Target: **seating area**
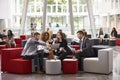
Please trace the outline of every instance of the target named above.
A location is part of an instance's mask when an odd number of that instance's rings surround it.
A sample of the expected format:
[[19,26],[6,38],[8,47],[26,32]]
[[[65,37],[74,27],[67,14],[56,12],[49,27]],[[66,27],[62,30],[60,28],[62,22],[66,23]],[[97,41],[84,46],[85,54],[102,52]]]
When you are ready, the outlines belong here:
[[120,80],[120,0],[0,0],[0,80]]
[[22,74],[27,73],[31,73],[32,69],[32,65],[30,60],[26,60],[22,59],[21,54],[21,53],[23,49],[24,48],[8,48],[6,49],[2,49],[1,60],[1,71],[4,72],[20,73]]
[[108,74],[112,72],[113,68],[113,57],[112,48],[108,48],[106,49],[102,49],[98,51],[98,57],[94,58],[85,58],[83,62],[83,67],[85,72],[99,73],[101,73]]
[[[18,46],[15,47],[17,48],[6,48],[4,44],[2,47],[2,45],[0,46],[1,52],[1,71],[4,72],[16,73],[21,74],[25,74],[32,73],[32,61],[30,60],[22,59],[21,54],[21,53],[23,49],[22,45],[23,46],[24,46],[27,40],[27,38],[24,38],[23,40],[20,38],[15,38],[15,40]],[[112,56],[112,50],[111,45],[105,46],[107,45],[101,45],[95,40],[99,40],[97,39],[90,39],[94,41],[92,41],[93,46],[93,50],[96,49],[97,49],[97,53],[96,51],[93,52],[97,54],[97,56],[95,57],[90,57],[86,58],[88,57],[83,58],[83,70],[84,72],[97,73],[109,74],[111,73],[113,68],[112,69],[113,64],[112,66],[113,61]],[[46,75],[47,74],[77,74],[79,70],[77,69],[81,66],[78,66],[78,60],[73,58],[73,55],[69,55],[69,57],[68,57],[61,62],[61,61],[57,59],[57,60],[55,59],[51,60],[45,59],[44,67]],[[72,45],[69,47],[76,49],[74,50],[78,50],[81,47],[78,45]],[[112,46],[114,45],[118,45],[119,44],[119,40],[120,40],[118,37]],[[17,67],[19,69],[16,69]],[[14,68],[15,66],[16,68]]]

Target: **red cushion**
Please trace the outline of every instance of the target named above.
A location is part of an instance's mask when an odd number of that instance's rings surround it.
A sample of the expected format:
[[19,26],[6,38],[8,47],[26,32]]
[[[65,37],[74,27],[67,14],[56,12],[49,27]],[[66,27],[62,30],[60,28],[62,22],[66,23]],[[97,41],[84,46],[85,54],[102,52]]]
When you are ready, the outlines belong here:
[[7,45],[0,45],[0,54],[2,51],[1,50],[7,47],[5,46]]
[[16,48],[22,47],[22,45],[20,44],[16,44]]
[[120,45],[120,38],[116,38],[116,45]]
[[6,49],[2,49],[1,60],[1,69],[3,72],[8,71],[9,65],[12,65],[9,63],[11,59],[21,58],[19,57],[21,57],[21,53],[23,49],[24,48],[4,48]]
[[63,73],[71,73],[69,74],[73,73],[77,73],[78,71],[78,60],[77,59],[73,60],[69,59],[69,61],[64,61],[64,59],[62,63]]
[[[23,47],[22,46],[22,39],[20,38],[14,38],[14,39],[16,43],[16,47]],[[18,45],[19,45],[20,46],[18,46]]]
[[80,48],[80,46],[78,45],[71,45],[72,48],[75,48],[75,50],[79,50]]
[[27,35],[20,35],[20,37],[22,40],[26,40],[27,39]]
[[32,67],[31,60],[27,60],[20,58],[16,59],[11,59],[10,61],[10,65],[11,63],[9,70],[8,69],[9,72],[20,73],[31,73],[32,71]]

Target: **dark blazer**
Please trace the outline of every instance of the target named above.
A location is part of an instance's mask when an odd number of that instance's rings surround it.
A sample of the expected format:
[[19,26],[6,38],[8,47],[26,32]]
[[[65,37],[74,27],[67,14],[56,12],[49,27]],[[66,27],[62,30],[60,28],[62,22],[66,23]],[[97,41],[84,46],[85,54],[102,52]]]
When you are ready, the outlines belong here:
[[62,47],[64,47],[65,50],[67,46],[67,42],[66,39],[62,39],[62,41],[60,42],[58,40],[58,44],[59,42],[60,44],[59,48]]
[[[82,53],[86,55],[86,57],[89,56],[94,56],[93,50],[92,49],[92,45],[89,39],[85,37],[83,40],[82,47]],[[81,54],[81,53],[80,52],[80,54]]]
[[111,36],[113,36],[117,38],[117,31],[112,31],[111,34]]
[[60,42],[59,41],[55,43],[60,43],[60,44],[58,51],[59,51],[60,47],[62,47],[66,50],[67,54],[72,54],[72,52],[68,46],[67,44],[67,40],[66,39],[62,39],[62,41]]

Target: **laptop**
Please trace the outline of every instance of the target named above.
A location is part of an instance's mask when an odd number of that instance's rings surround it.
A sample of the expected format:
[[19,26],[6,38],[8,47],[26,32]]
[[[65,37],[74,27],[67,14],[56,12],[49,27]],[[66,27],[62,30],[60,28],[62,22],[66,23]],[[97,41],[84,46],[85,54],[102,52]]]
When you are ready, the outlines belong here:
[[67,42],[70,43],[73,41],[73,38],[66,38]]
[[58,49],[60,45],[59,43],[55,44],[52,44],[51,47],[53,49]]

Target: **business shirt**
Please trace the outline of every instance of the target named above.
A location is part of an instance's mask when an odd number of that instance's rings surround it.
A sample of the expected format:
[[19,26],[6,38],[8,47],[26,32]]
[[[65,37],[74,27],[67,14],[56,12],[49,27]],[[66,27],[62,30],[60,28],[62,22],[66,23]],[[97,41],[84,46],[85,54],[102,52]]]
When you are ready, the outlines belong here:
[[46,46],[46,44],[44,42],[36,40],[35,38],[29,38],[27,41],[25,46],[22,52],[21,56],[32,55],[36,54],[36,53],[38,49],[38,47],[39,45]]

